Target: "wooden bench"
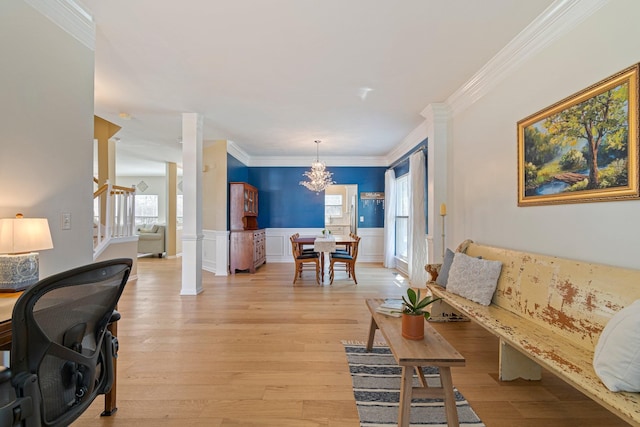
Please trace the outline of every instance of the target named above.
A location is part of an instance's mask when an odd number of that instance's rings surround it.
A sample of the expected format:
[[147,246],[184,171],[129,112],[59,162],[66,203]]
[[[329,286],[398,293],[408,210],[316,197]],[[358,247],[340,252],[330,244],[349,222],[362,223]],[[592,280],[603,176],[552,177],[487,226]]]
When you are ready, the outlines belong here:
[[[427,283],[434,294],[443,298],[444,302],[500,338],[499,376],[501,380],[525,379],[540,380],[542,367],[564,380],[632,425],[640,426],[640,393],[610,392],[598,377],[593,367],[594,350],[603,328],[616,312],[640,298],[640,271],[590,263],[469,243],[465,252],[469,256],[502,262],[502,268],[495,293],[489,306],[484,306],[452,293],[432,282]],[[438,270],[439,265],[426,265],[428,271]]]

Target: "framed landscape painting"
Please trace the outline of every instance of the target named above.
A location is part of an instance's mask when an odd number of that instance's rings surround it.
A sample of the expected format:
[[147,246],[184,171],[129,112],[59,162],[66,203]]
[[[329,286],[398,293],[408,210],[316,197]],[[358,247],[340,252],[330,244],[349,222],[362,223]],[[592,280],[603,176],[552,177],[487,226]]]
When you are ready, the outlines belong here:
[[638,175],[638,117],[639,63],[518,122],[518,206],[639,199]]

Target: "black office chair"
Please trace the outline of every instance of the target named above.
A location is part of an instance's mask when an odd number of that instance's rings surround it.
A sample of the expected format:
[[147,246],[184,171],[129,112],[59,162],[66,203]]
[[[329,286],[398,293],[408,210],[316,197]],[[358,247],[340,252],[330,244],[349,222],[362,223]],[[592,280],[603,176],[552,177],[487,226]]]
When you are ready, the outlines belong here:
[[98,395],[108,393],[112,387],[114,376],[113,360],[118,350],[118,341],[107,329],[108,324],[120,318],[115,309],[129,276],[132,264],[132,259],[115,259],[80,267],[45,278],[26,290],[17,301],[13,311],[12,330],[11,368],[0,373],[0,426],[48,426],[66,426],[78,418]]

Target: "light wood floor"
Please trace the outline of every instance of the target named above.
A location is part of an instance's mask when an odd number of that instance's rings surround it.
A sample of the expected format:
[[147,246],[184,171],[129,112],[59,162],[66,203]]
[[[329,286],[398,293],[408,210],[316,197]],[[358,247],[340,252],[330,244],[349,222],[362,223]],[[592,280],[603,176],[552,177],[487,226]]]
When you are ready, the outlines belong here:
[[[120,348],[117,394],[119,411],[111,417],[99,417],[104,402],[101,396],[74,426],[178,426],[355,427],[359,425],[350,377],[341,340],[366,341],[370,318],[363,300],[370,297],[403,295],[406,284],[397,274],[376,264],[357,264],[358,286],[346,279],[343,273],[337,273],[333,286],[317,287],[312,273],[308,272],[292,287],[293,264],[265,264],[254,275],[243,273],[222,278],[203,271],[203,293],[198,296],[180,296],[181,259],[140,258],[138,266],[138,280],[129,282],[118,307],[123,315],[119,325]],[[627,424],[548,373],[540,382],[517,381],[501,384],[497,379],[498,341],[471,322],[459,323],[438,323],[433,325],[467,358],[467,367],[453,369],[454,383],[488,427],[519,426],[614,426]]]

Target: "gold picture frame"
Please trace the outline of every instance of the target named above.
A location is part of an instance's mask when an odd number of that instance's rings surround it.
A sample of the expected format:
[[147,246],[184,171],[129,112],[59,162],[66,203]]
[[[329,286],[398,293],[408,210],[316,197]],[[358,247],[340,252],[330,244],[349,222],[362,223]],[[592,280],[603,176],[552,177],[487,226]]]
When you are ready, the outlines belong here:
[[640,64],[636,64],[522,120],[517,123],[518,155],[518,206],[609,201],[616,200],[638,199],[640,195],[638,181],[638,124],[639,74]]

